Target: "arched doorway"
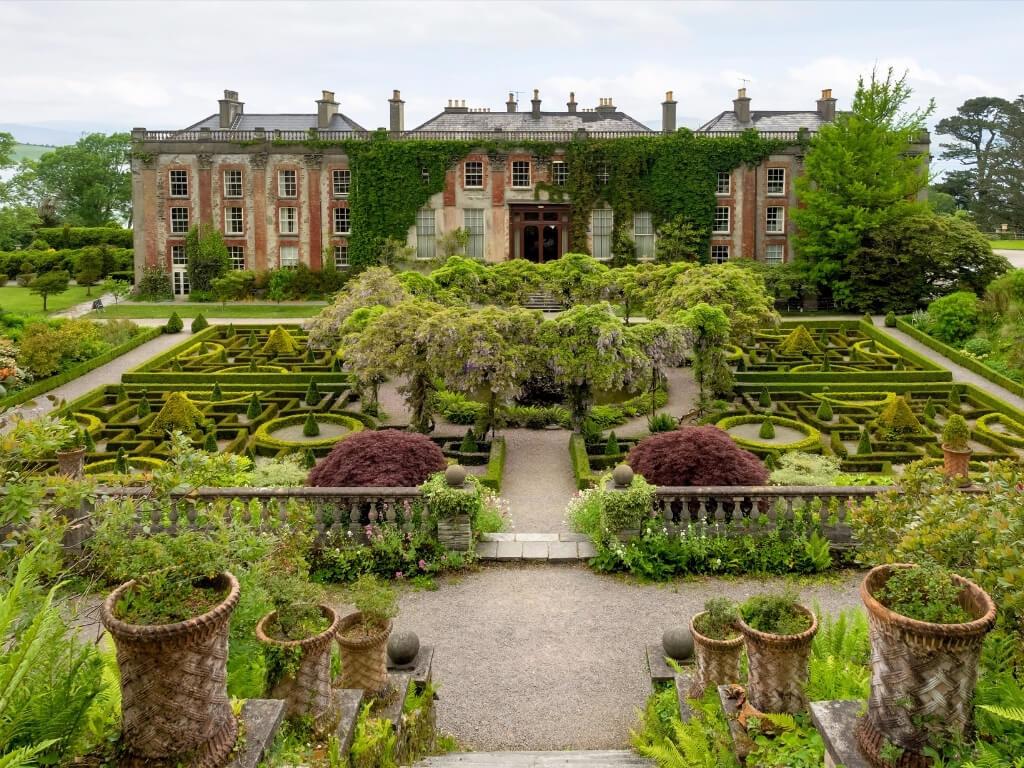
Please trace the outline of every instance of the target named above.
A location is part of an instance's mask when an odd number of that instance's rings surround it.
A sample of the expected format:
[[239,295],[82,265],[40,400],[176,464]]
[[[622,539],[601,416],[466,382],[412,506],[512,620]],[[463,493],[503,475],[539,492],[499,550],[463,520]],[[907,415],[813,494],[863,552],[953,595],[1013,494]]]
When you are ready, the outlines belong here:
[[535,263],[542,263],[557,259],[568,250],[568,239],[571,208],[568,204],[510,204],[510,258],[524,258]]

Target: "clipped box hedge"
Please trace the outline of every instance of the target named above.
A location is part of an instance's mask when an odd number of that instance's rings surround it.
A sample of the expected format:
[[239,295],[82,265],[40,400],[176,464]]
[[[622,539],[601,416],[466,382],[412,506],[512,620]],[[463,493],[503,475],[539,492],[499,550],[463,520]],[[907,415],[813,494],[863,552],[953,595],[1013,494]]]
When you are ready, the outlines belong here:
[[569,452],[576,486],[579,491],[592,487],[595,482],[595,476],[591,469],[585,441],[583,437],[576,433],[571,433],[569,441]]
[[903,318],[899,318],[896,325],[897,329],[944,356],[953,362],[981,376],[995,384],[1020,397],[1024,397],[1024,386],[987,366],[982,362],[939,340],[907,323]]
[[497,493],[501,491],[507,451],[505,437],[493,437],[486,472],[478,478],[482,485],[493,490]]
[[123,248],[133,248],[134,230],[117,227],[43,227],[36,230],[35,237],[46,241],[48,245],[56,249],[67,248],[79,248],[87,246],[106,244]]

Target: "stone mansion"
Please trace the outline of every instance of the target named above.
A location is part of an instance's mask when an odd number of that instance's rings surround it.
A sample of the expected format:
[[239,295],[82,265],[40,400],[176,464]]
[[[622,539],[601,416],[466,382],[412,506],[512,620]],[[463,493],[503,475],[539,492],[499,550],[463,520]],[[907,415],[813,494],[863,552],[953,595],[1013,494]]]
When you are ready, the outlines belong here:
[[[337,268],[349,267],[349,242],[354,228],[349,206],[358,191],[342,141],[379,138],[402,141],[450,139],[504,142],[508,151],[471,151],[446,170],[443,190],[435,194],[410,218],[406,239],[418,258],[431,259],[438,255],[438,238],[461,227],[469,232],[467,255],[490,262],[519,257],[542,263],[570,251],[570,224],[585,216],[587,250],[599,260],[612,257],[614,214],[609,206],[577,211],[568,196],[551,193],[569,179],[568,162],[557,149],[549,158],[515,148],[515,141],[565,143],[576,140],[658,136],[658,132],[620,111],[608,97],[592,108],[580,107],[571,93],[564,109],[546,111],[536,90],[528,109],[521,109],[511,93],[503,111],[467,107],[464,101],[450,101],[443,111],[410,131],[405,129],[404,104],[397,89],[389,100],[390,126],[374,133],[341,112],[332,92],[324,91],[311,114],[246,113],[237,92],[225,91],[217,112],[184,129],[167,131],[132,130],[136,277],[146,265],[161,265],[171,273],[175,294],[189,293],[184,237],[193,223],[212,223],[222,230],[234,268],[262,270],[305,264],[316,271],[329,259]],[[753,110],[745,88],[740,90],[731,107],[695,130],[697,136],[736,137],[750,129],[785,146],[756,163],[717,173],[709,258],[715,263],[742,256],[777,265],[792,259],[790,208],[796,205],[793,180],[800,173],[806,137],[836,117],[836,100],[824,89],[812,110]],[[649,211],[636,210],[630,222],[617,222],[632,238],[638,260],[654,258],[657,223]],[[676,102],[669,91],[662,106],[661,134],[676,132]],[[926,137],[916,151],[928,152]]]

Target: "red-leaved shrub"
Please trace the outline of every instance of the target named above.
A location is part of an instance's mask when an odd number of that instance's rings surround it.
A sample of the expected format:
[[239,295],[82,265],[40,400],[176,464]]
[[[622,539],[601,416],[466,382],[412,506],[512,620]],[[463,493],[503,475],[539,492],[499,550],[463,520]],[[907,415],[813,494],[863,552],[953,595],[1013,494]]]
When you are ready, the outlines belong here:
[[713,426],[685,426],[672,431],[652,435],[640,441],[630,452],[626,460],[633,470],[655,486],[704,486],[763,485],[767,483],[768,471],[754,454],[738,446],[725,431]]
[[440,448],[425,435],[389,429],[378,431],[369,430],[356,433],[335,445],[331,452],[312,468],[309,475],[309,485],[323,487],[364,487],[368,486],[409,487],[421,485],[431,474],[446,469],[447,462]]

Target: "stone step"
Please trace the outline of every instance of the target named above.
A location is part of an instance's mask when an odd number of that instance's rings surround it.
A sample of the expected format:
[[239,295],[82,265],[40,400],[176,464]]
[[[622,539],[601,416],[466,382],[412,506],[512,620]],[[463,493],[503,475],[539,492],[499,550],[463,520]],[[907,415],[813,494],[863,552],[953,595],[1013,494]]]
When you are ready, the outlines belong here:
[[653,766],[654,763],[627,750],[588,750],[584,751],[541,751],[455,753],[427,758],[415,764],[418,768],[555,768],[559,767],[580,768],[636,768]]
[[592,543],[585,535],[570,533],[524,533],[513,533],[483,534],[476,546],[476,554],[480,559],[503,561],[517,560],[563,562],[574,562],[589,559],[597,555]]

